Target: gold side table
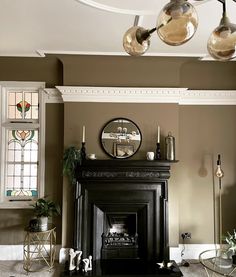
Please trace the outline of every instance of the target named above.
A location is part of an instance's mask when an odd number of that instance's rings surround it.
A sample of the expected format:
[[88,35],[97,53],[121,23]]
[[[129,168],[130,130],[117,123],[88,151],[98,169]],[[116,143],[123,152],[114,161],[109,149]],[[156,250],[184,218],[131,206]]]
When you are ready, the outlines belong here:
[[48,267],[49,271],[53,268],[55,259],[56,245],[56,235],[55,226],[49,223],[47,231],[33,231],[26,227],[26,233],[24,243],[24,263],[23,268],[28,272],[33,272],[42,270],[46,266]]

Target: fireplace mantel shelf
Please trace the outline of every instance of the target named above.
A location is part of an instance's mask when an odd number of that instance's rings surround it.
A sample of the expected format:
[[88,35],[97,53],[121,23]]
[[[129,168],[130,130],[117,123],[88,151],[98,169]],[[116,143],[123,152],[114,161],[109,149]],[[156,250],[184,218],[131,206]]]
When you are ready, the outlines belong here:
[[159,179],[169,179],[170,175],[170,169],[171,165],[179,161],[155,160],[151,161],[147,160],[134,160],[126,159],[128,160],[110,159],[105,160],[84,160],[78,169],[78,180],[89,179],[106,180],[111,179],[115,180],[119,180],[123,179],[128,180],[132,179],[133,180],[143,179],[148,180],[152,182]]
[[87,160],[83,161],[83,164],[88,165],[97,164],[97,163],[106,165],[106,163],[112,165],[121,166],[122,164],[125,166],[127,166],[127,164],[135,166],[135,165],[139,166],[138,165],[157,166],[166,166],[179,162],[179,160],[175,160],[171,161],[167,160],[140,160],[122,159],[93,159],[95,160],[85,159]]

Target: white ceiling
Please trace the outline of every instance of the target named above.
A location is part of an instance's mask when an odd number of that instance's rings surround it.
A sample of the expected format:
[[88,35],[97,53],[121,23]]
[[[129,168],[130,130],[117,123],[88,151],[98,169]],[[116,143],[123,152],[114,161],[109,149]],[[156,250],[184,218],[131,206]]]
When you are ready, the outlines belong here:
[[[122,45],[122,41],[123,35],[127,29],[134,25],[135,14],[149,14],[140,17],[142,26],[149,29],[155,27],[157,15],[168,0],[128,0],[124,1],[112,0],[86,0],[99,3],[96,5],[110,5],[109,9],[120,9],[131,14],[109,12],[86,5],[77,0],[0,0],[0,7],[1,12],[0,21],[0,56],[37,56],[49,53],[88,54],[112,54],[125,55]],[[218,26],[222,13],[222,4],[215,0],[210,0],[206,1],[192,1],[196,6],[199,19],[199,24],[198,29],[193,39],[181,46],[169,46],[163,43],[154,32],[152,36],[151,41],[151,47],[145,55],[186,56],[192,56],[205,57],[207,54],[206,44],[209,36],[213,29]],[[231,0],[226,0],[227,4],[227,13],[231,21],[236,23],[236,3]]]

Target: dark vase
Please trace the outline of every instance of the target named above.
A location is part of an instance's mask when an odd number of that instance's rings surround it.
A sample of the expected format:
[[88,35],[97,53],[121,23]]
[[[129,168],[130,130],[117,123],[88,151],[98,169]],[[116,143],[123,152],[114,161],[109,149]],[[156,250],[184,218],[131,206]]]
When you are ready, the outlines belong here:
[[235,265],[236,265],[236,254],[233,254],[232,257],[232,264]]

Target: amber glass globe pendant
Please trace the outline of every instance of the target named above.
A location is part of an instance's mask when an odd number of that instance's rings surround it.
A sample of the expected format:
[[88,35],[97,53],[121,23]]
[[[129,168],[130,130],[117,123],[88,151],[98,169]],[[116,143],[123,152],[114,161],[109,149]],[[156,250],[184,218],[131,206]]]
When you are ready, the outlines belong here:
[[231,23],[230,22],[226,14],[226,5],[225,0],[217,0],[223,4],[223,11],[222,18],[218,27],[214,29],[214,30],[211,34],[208,40],[207,47],[209,53],[214,59],[222,61],[227,61],[236,57],[236,25]]
[[164,6],[158,17],[157,22],[157,33],[162,41],[169,45],[176,46],[181,45],[190,40],[196,32],[198,24],[198,18],[197,13],[193,5],[185,0],[171,0],[168,4]]

